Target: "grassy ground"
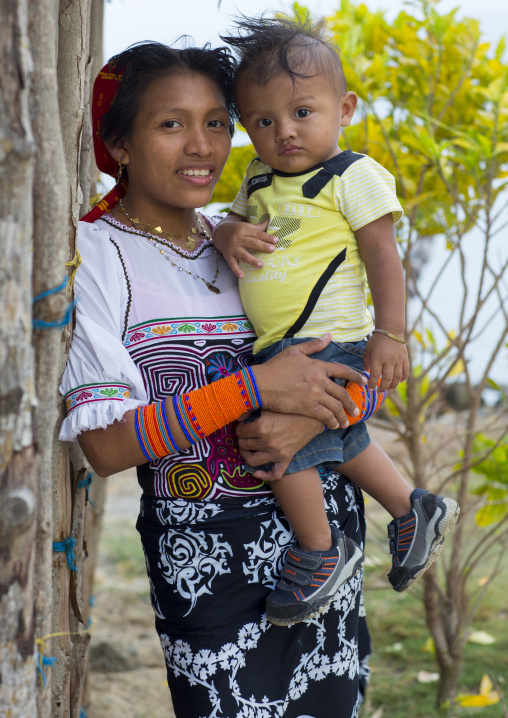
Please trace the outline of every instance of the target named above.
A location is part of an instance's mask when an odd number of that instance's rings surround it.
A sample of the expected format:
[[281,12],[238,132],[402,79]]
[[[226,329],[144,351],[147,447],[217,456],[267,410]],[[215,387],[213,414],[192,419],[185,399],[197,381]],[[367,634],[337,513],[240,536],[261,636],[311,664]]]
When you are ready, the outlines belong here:
[[[428,644],[429,632],[426,626],[421,596],[421,587],[417,584],[408,592],[397,594],[390,588],[385,575],[389,567],[389,557],[384,553],[384,518],[376,507],[368,506],[367,510],[373,520],[368,522],[371,537],[366,550],[368,564],[365,571],[365,602],[373,644],[372,673],[368,701],[361,718],[410,718],[430,718],[441,715],[436,707],[437,682],[423,683],[418,680],[418,675],[422,670],[426,674],[437,673],[438,668]],[[508,583],[506,576],[508,564],[505,560],[504,571],[488,590],[475,617],[472,629],[485,632],[496,638],[495,642],[488,645],[481,645],[470,642],[466,645],[464,666],[459,683],[459,694],[477,694],[482,676],[489,673],[495,678],[502,692],[508,691]],[[508,713],[501,703],[480,708],[463,707],[456,703],[450,707],[449,718],[508,718]]]

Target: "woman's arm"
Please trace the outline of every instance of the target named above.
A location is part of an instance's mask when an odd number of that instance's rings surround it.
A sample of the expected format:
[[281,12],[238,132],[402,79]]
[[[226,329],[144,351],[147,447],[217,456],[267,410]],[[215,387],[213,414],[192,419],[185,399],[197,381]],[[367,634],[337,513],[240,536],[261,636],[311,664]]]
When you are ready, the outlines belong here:
[[[348,427],[344,406],[352,416],[358,412],[344,388],[333,382],[332,377],[341,378],[358,383],[366,381],[356,371],[343,365],[310,359],[308,355],[323,349],[330,342],[330,334],[322,339],[304,343],[288,348],[265,364],[251,368],[255,377],[263,408],[278,413],[308,416],[332,428]],[[79,435],[78,440],[83,452],[94,469],[102,477],[145,463],[147,459],[138,441],[135,423],[135,411],[125,413],[124,418],[103,429],[89,430]],[[190,446],[173,407],[173,402],[171,396],[165,400],[166,417],[175,442],[179,449],[184,450]],[[215,383],[227,381],[228,377]]]

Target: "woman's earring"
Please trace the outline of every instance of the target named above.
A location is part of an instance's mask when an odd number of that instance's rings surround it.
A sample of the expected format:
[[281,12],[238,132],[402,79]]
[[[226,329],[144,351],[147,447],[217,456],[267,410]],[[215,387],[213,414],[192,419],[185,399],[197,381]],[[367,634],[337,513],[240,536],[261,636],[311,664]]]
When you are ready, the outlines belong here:
[[121,163],[118,163],[118,168],[116,180],[117,184],[120,182],[125,166],[126,165],[120,162]]

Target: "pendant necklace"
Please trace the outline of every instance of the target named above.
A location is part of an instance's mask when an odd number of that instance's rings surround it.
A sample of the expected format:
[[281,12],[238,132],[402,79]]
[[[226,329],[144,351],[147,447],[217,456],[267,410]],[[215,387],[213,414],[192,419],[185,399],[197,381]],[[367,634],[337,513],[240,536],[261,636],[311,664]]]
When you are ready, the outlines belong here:
[[[155,227],[149,224],[141,225],[140,219],[130,217],[124,205],[121,199],[119,205],[120,210],[142,235],[145,238],[155,246],[155,247],[173,267],[196,279],[200,279],[205,285],[209,291],[215,294],[221,294],[221,290],[215,286],[219,272],[219,259],[217,249],[213,250],[215,255],[216,263],[215,275],[212,280],[208,281],[204,277],[190,272],[177,264],[165,253],[163,249],[159,249],[159,243],[174,250],[174,248],[169,238],[181,239],[182,234],[178,232],[177,233],[163,232],[162,227]],[[191,227],[191,232],[197,234],[199,229],[199,234],[211,243],[211,238],[202,223],[199,217],[195,214],[197,227]],[[195,245],[195,239],[187,235],[186,246],[192,250]],[[158,235],[166,235],[165,238],[152,236],[155,232]]]

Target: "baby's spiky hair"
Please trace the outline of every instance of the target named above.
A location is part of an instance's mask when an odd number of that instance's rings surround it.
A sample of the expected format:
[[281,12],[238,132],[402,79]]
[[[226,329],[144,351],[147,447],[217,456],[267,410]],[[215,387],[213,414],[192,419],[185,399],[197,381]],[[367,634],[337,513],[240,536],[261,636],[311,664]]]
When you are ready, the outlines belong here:
[[338,50],[326,37],[324,22],[313,23],[306,19],[299,21],[284,17],[275,19],[262,16],[257,18],[242,17],[236,21],[236,35],[220,36],[223,41],[235,48],[239,56],[239,62],[236,77],[245,71],[254,74],[256,82],[263,85],[282,73],[287,73],[295,84],[299,78],[309,78],[319,74],[329,74],[336,83],[341,94],[347,91],[346,81]]

